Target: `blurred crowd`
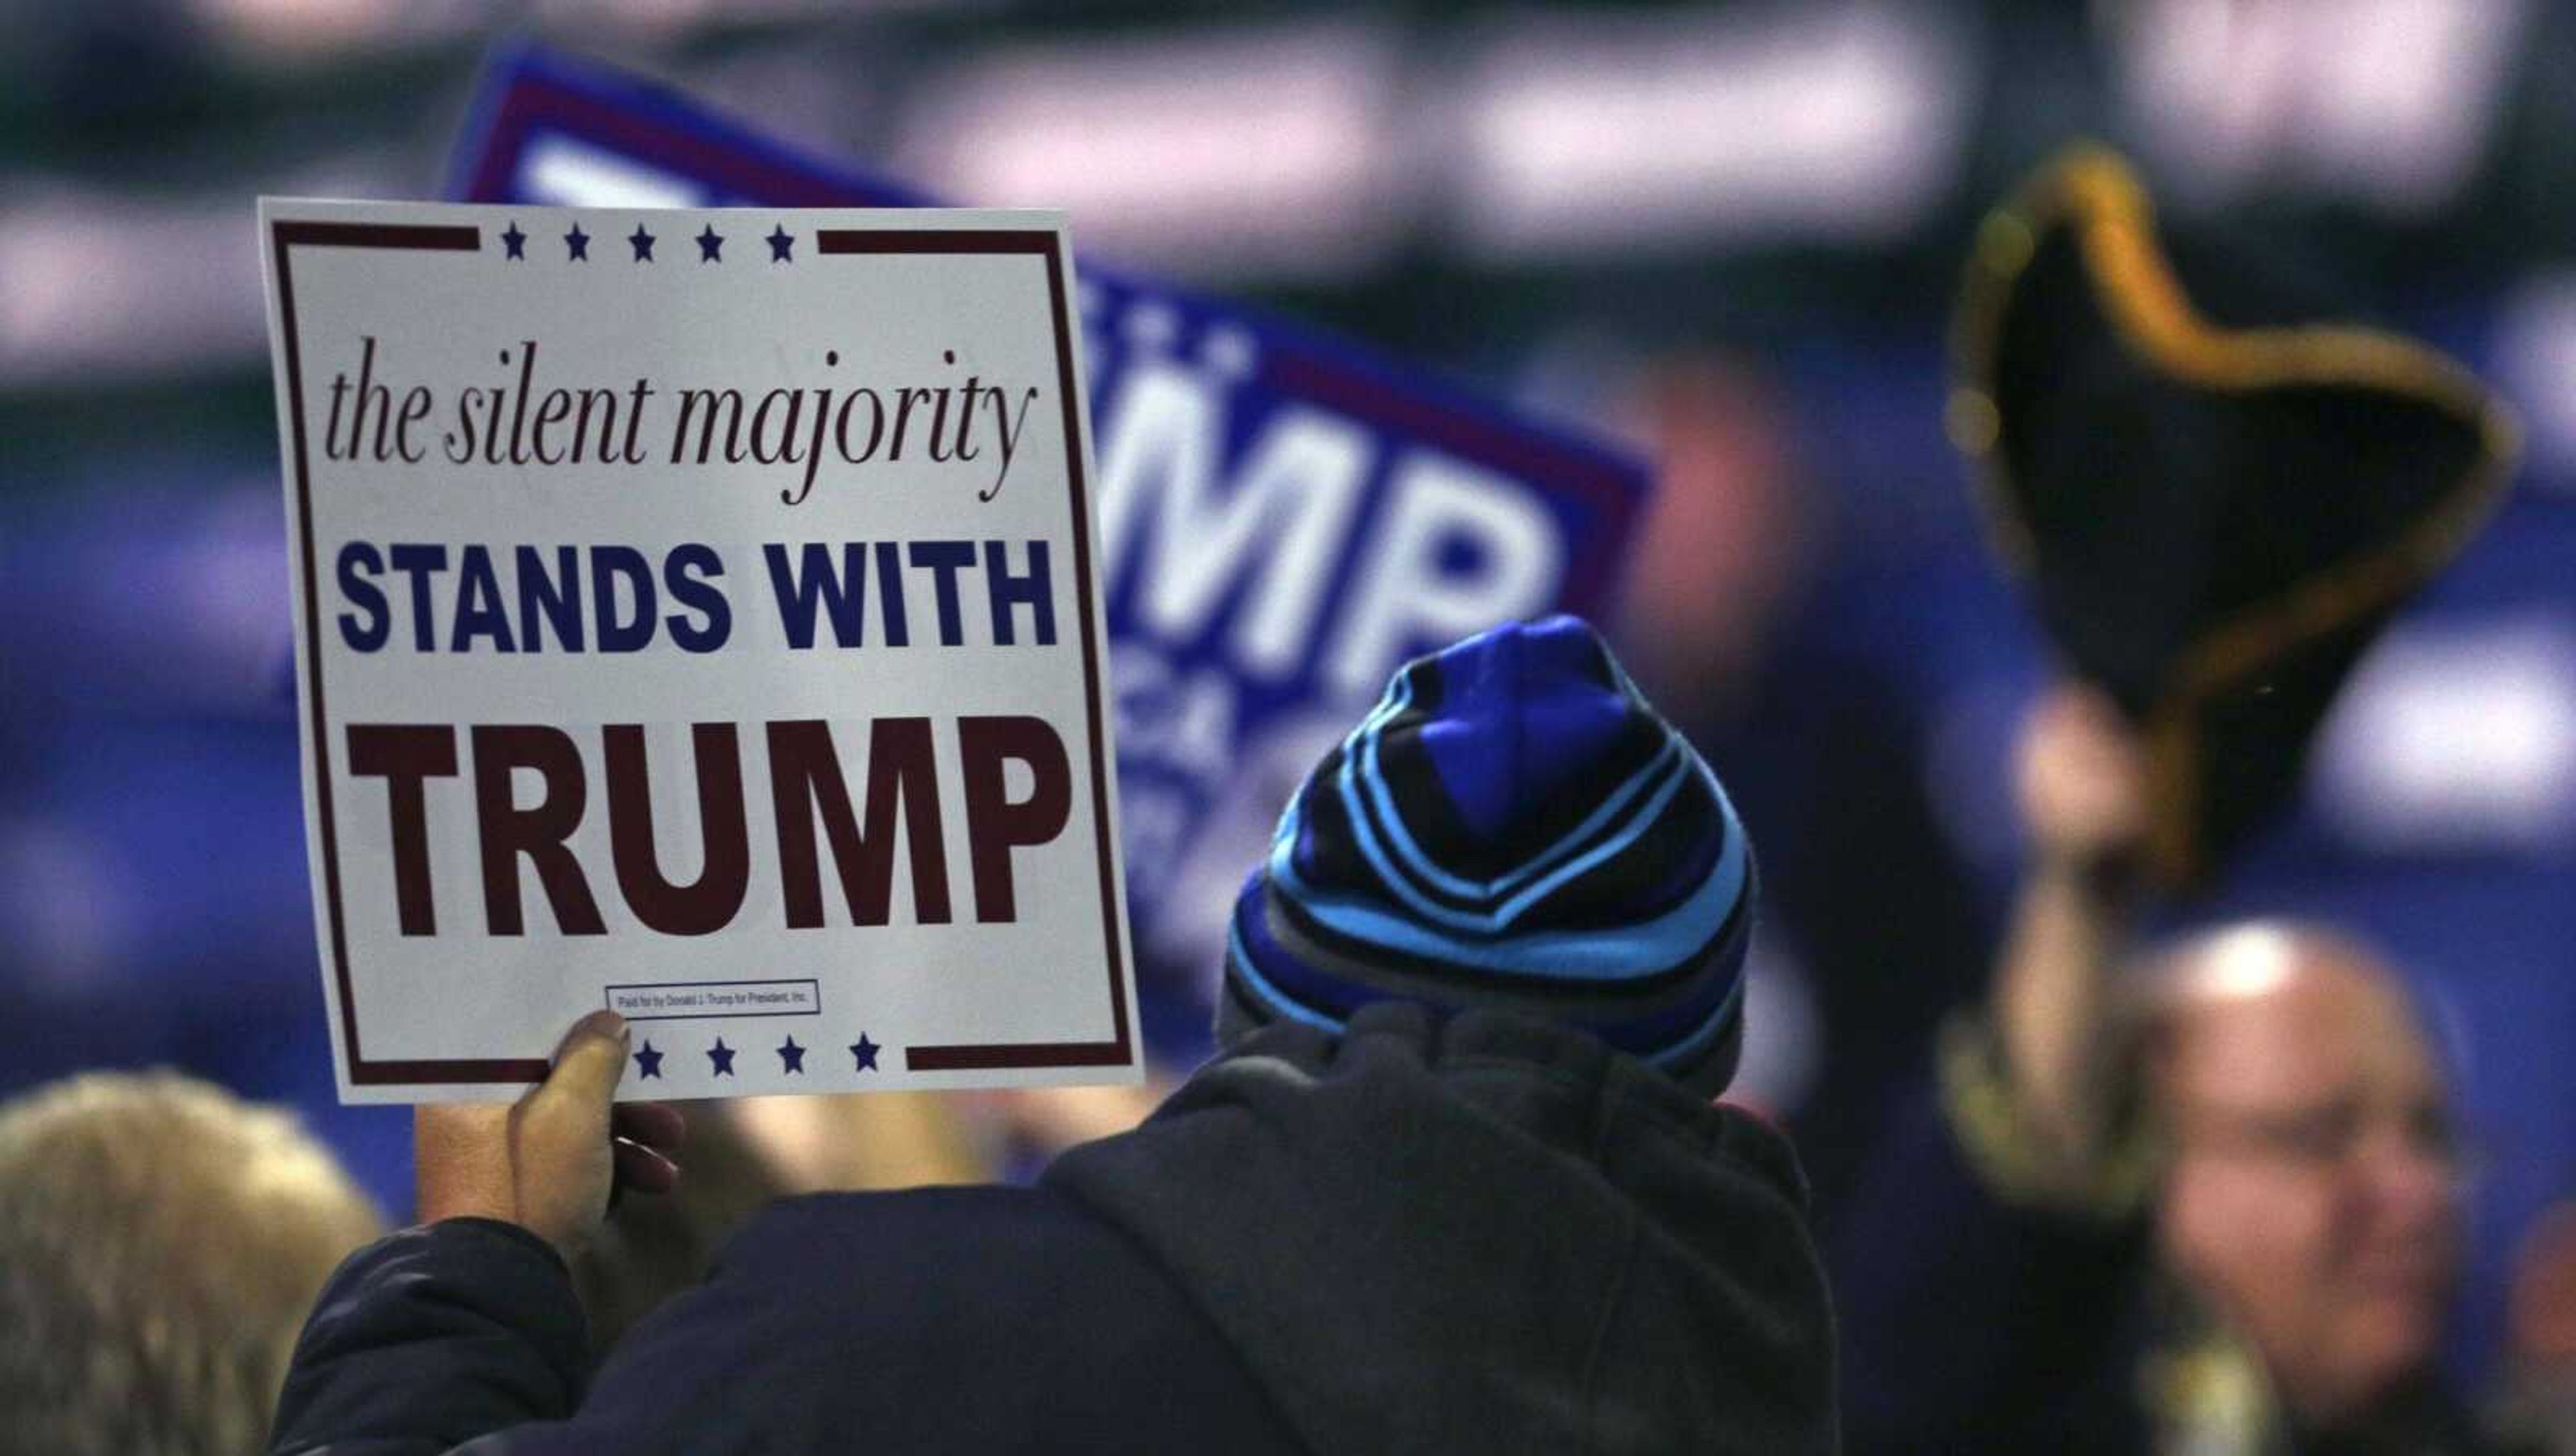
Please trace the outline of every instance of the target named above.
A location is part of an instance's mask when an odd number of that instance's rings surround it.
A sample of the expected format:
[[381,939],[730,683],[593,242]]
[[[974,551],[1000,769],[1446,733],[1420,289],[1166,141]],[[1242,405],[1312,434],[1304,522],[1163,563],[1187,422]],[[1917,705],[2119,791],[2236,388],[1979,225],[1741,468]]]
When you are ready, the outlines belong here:
[[[0,1411],[11,1450],[259,1450],[296,1334],[339,1259],[417,1214],[409,1121],[334,1103],[299,835],[284,546],[249,199],[259,193],[435,197],[487,47],[528,34],[657,74],[783,139],[887,168],[961,201],[1066,207],[1084,249],[1335,327],[1639,450],[1657,482],[1607,634],[1641,689],[1716,769],[1761,863],[1763,913],[1745,957],[1742,1049],[1726,1099],[1789,1132],[1837,1316],[1840,1436],[1851,1451],[2576,1450],[2576,899],[2576,595],[2561,564],[2576,547],[2576,189],[2576,15],[2518,0],[1448,6],[909,5],[408,6],[120,0],[0,12],[0,664]],[[2072,137],[2123,143],[2181,229],[2253,240],[2273,268],[2461,359],[2520,419],[2521,465],[2480,532],[2315,695],[2325,719],[2268,813],[2186,889],[2153,873],[2157,780],[2137,711],[2065,649],[2064,603],[2007,570],[1975,488],[1979,420],[1954,394],[1958,291],[1988,208]],[[728,1236],[782,1195],[1032,1180],[1062,1151],[1127,1132],[1213,1053],[1214,956],[1162,970],[1183,1031],[1144,1090],[747,1100],[692,1108],[685,1177],[668,1197],[628,1199],[570,1263],[597,1352],[707,1273]]]

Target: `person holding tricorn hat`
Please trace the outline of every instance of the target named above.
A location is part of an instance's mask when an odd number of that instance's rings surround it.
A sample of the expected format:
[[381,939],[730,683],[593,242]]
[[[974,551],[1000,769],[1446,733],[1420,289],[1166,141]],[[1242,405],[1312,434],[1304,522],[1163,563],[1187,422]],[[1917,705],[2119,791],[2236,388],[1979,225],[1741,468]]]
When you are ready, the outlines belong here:
[[2510,418],[2467,372],[2409,339],[2335,324],[2239,254],[2157,235],[2144,189],[2118,156],[2085,146],[2056,159],[1981,228],[1960,312],[1952,431],[1975,462],[2002,554],[2023,578],[2070,679],[2042,700],[2018,749],[2018,802],[2034,851],[1983,1013],[1947,1028],[1936,1098],[1885,1150],[1871,1196],[1836,1233],[1852,1449],[2469,1453],[2499,1450],[2437,1373],[2438,1340],[2458,1270],[2464,1161],[2445,1075],[2418,1006],[2374,951],[2329,927],[2281,923],[2213,927],[2126,967],[2145,906],[2206,884],[2285,802],[2337,687],[2385,623],[2484,523],[2516,449]]
[[708,1281],[641,1321],[594,1375],[563,1256],[596,1232],[612,1185],[669,1186],[678,1131],[665,1110],[612,1106],[627,1033],[607,1012],[576,1026],[546,1079],[517,1105],[420,1109],[421,1225],[365,1249],[327,1287],[296,1351],[271,1449],[277,1452],[1041,1451],[1831,1452],[1835,1444],[1832,1320],[1794,1153],[1768,1126],[1713,1101],[1735,1071],[1757,884],[1752,849],[1718,781],[1688,743],[1647,705],[1589,626],[1564,617],[1498,628],[1401,668],[1381,701],[1297,790],[1234,907],[1218,1029],[1227,1049],[1137,1130],[1073,1148],[1034,1185],[782,1200],[739,1232]]

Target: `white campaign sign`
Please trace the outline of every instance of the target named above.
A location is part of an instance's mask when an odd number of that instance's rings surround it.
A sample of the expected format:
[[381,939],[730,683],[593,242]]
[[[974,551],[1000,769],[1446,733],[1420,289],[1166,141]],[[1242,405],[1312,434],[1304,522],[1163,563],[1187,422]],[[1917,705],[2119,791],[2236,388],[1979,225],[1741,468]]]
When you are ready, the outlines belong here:
[[634,1022],[630,1098],[1137,1080],[1142,1072],[1117,843],[1091,469],[1067,243],[1057,214],[982,211],[648,210],[267,202],[261,208],[296,597],[308,847],[342,1100],[408,1102],[515,1095],[578,1015],[606,1004]]

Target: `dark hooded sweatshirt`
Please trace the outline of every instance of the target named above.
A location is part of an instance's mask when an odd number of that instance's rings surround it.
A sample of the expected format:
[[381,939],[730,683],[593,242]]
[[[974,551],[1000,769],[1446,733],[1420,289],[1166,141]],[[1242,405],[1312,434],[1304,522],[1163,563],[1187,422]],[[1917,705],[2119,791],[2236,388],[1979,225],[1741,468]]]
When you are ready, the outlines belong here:
[[1294,1025],[1265,1029],[1198,1074],[1139,1130],[1067,1152],[1035,1186],[816,1196],[778,1203],[738,1233],[706,1284],[657,1310],[586,1380],[582,1318],[562,1265],[538,1239],[507,1225],[460,1219],[397,1234],[352,1257],[326,1289],[293,1358],[272,1450],[406,1456],[468,1446],[474,1453],[867,1451],[1576,1452],[1825,1452],[1833,1450],[1832,1330],[1794,1157],[1778,1135],[1584,1036],[1525,1019],[1387,1005],[1362,1012],[1338,1039]]

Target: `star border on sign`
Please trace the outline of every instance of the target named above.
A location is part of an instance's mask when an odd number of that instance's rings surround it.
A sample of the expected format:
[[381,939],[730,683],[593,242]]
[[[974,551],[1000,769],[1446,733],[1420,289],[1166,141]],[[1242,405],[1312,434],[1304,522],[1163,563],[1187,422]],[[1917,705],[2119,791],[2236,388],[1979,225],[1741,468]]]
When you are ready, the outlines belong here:
[[855,1062],[854,1071],[879,1070],[877,1056],[882,1047],[871,1041],[863,1030],[860,1039],[849,1047]]
[[590,261],[587,249],[590,239],[575,222],[563,239],[567,248],[567,261]]
[[660,1065],[665,1054],[655,1049],[648,1037],[642,1047],[634,1055],[640,1069],[640,1079],[661,1079]]
[[782,1062],[783,1074],[803,1074],[802,1062],[807,1049],[798,1045],[791,1033],[777,1050]]
[[770,245],[772,263],[793,262],[792,249],[796,235],[787,233],[782,224],[775,226],[772,233],[765,240]]
[[507,229],[499,236],[504,245],[506,260],[525,260],[524,250],[526,235],[518,229],[513,219]]
[[716,233],[710,222],[695,240],[699,246],[701,263],[722,261],[721,248],[725,240],[722,235]]
[[713,1066],[712,1076],[734,1076],[733,1061],[737,1051],[725,1045],[723,1038],[719,1036],[714,1045],[707,1053]]
[[635,232],[629,236],[628,240],[634,251],[633,262],[654,262],[653,247],[656,239],[639,223]]

